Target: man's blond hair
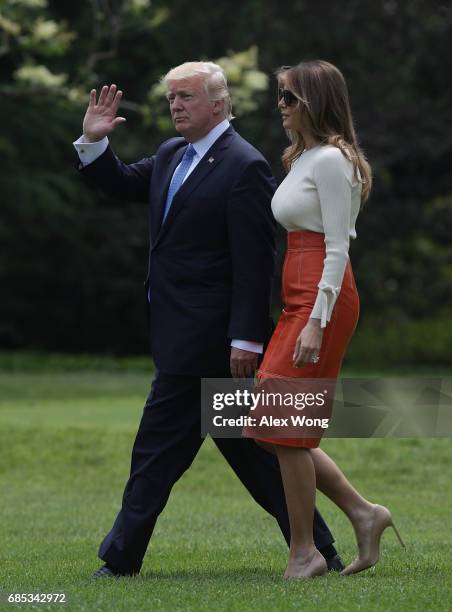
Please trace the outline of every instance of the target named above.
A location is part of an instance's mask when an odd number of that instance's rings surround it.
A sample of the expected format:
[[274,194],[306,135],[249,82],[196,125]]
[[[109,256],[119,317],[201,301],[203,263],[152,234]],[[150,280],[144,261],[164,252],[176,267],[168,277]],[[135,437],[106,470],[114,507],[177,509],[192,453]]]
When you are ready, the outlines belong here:
[[232,104],[230,94],[228,88],[226,75],[223,69],[219,65],[212,62],[202,61],[195,62],[186,62],[172,69],[160,80],[167,85],[169,81],[174,81],[199,76],[203,78],[206,91],[211,101],[224,100],[224,117],[229,120],[233,119],[232,110]]

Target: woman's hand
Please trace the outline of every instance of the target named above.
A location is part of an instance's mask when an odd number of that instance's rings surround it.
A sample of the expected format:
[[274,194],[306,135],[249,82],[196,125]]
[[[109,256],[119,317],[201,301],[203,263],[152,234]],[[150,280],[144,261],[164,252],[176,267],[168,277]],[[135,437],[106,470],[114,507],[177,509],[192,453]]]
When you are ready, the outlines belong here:
[[317,363],[322,342],[323,334],[323,330],[320,326],[320,320],[318,319],[310,318],[298,337],[295,346],[293,357],[293,363],[294,367],[302,367],[303,364],[308,364]]

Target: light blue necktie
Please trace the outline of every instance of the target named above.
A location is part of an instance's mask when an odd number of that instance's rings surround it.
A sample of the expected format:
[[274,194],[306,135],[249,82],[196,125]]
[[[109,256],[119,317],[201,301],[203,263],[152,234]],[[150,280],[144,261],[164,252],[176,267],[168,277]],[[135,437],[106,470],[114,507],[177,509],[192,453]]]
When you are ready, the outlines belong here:
[[163,223],[169,211],[174,197],[181,186],[186,175],[191,165],[196,152],[192,144],[189,144],[183,156],[180,164],[177,170],[173,175],[169,188],[167,196],[163,218]]

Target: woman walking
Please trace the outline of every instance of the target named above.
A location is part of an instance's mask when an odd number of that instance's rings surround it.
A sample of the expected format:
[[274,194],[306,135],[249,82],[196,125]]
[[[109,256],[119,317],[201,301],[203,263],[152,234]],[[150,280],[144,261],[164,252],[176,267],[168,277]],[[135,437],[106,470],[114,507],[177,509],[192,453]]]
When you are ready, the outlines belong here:
[[[348,343],[356,327],[359,313],[359,299],[348,254],[350,239],[356,238],[355,223],[362,203],[368,198],[371,188],[371,170],[358,144],[353,125],[346,83],[340,71],[328,62],[317,60],[301,63],[293,68],[283,68],[278,74],[278,102],[283,124],[291,142],[282,157],[287,175],[274,195],[272,209],[276,219],[288,231],[288,244],[283,273],[283,291],[284,309],[264,357],[259,373],[260,382],[276,378],[337,379]],[[373,566],[378,561],[380,538],[385,528],[394,525],[388,508],[369,502],[351,485],[336,464],[319,447],[320,438],[263,438],[255,440],[277,456],[281,469],[291,529],[291,543],[286,577],[312,577],[327,573],[326,561],[314,546],[312,529],[316,487],[326,495],[344,511],[354,527],[358,548],[358,557],[341,573],[352,574]]]

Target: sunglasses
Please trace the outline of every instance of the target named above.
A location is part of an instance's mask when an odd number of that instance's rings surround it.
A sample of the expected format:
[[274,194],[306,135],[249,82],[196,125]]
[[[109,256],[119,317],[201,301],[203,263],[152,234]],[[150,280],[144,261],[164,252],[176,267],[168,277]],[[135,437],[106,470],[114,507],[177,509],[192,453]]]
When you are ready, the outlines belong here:
[[298,103],[298,98],[289,90],[281,88],[278,88],[278,103],[282,100],[284,101],[284,105],[287,106],[292,106]]

